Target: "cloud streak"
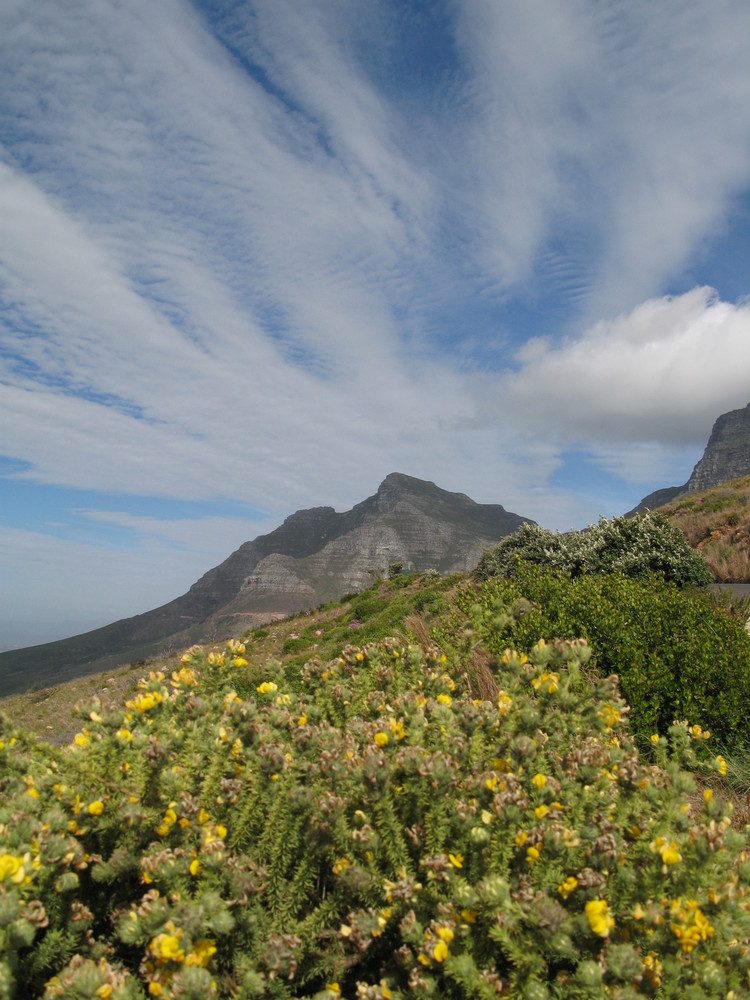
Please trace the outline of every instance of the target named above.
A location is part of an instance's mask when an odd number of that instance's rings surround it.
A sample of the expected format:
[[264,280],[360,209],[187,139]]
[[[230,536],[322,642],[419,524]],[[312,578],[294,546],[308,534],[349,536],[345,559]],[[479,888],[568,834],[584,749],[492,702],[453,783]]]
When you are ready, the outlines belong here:
[[[653,4],[575,0],[564,8],[544,0],[534,8],[461,2],[410,7],[393,3],[272,0],[231,4],[178,0],[110,6],[83,0],[72,9],[40,0],[31,5],[7,2],[0,13],[0,421],[7,428],[1,455],[19,462],[3,483],[36,482],[122,496],[201,500],[238,498],[278,518],[313,503],[348,508],[396,468],[562,527],[594,519],[619,491],[623,509],[639,499],[635,484],[664,485],[661,470],[693,467],[715,416],[746,401],[748,306],[706,290],[700,267],[711,241],[732,232],[732,205],[750,191],[750,65],[743,51],[750,15],[742,0]],[[576,491],[554,484],[573,448],[609,483]],[[82,580],[93,564],[84,554],[67,562]],[[33,523],[8,523],[8,529],[35,532]]]

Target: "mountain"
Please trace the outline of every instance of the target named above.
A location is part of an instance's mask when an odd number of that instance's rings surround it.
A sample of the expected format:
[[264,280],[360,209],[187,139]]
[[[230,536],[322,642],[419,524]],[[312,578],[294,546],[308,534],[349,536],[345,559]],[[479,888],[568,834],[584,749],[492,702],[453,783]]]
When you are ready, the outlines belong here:
[[375,577],[387,573],[390,564],[401,563],[405,572],[434,570],[442,574],[467,571],[475,567],[483,550],[514,531],[528,519],[507,511],[500,505],[478,504],[464,494],[447,492],[430,483],[394,472],[381,483],[377,493],[341,514],[329,506],[297,511],[270,533],[243,544],[222,563],[206,573],[185,594],[159,608],[68,639],[0,653],[0,696],[65,680],[158,655],[177,648],[241,634],[255,625],[327,602],[370,585]]
[[626,517],[646,510],[653,510],[685,495],[706,490],[726,482],[750,475],[750,403],[744,408],[730,411],[718,417],[713,426],[704,454],[695,467],[688,481],[684,485],[665,488],[650,494],[641,501]]

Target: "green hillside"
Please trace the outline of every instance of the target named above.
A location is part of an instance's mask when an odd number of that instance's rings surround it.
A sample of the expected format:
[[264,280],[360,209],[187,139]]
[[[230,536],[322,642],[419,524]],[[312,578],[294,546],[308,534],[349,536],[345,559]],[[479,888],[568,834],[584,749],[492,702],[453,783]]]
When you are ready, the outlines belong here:
[[[351,598],[252,632],[221,647],[192,648],[179,657],[102,677],[63,746],[30,735],[30,727],[59,739],[68,732],[60,689],[7,700],[0,736],[0,998],[31,998],[334,998],[645,997],[744,997],[750,982],[750,870],[744,817],[727,779],[750,737],[742,708],[750,695],[750,639],[741,622],[704,593],[653,576],[635,580],[619,573],[578,580],[529,565],[510,579],[395,577]],[[635,655],[658,684],[635,685],[629,706],[617,686]],[[688,616],[695,637],[690,674],[669,654]],[[552,623],[586,626],[589,642],[537,634]],[[607,591],[631,620],[627,645],[603,596]],[[733,689],[729,702],[718,699],[715,674],[724,670],[720,687]],[[689,717],[667,718],[673,705],[690,706]]]

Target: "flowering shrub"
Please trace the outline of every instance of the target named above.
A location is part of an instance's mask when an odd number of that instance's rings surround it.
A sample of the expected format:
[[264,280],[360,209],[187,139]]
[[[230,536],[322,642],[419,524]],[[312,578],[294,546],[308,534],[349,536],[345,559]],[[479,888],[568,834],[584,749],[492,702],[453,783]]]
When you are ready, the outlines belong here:
[[[637,581],[618,573],[572,579],[543,567],[519,564],[513,578],[486,581],[481,599],[486,607],[513,608],[516,613],[495,615],[485,641],[492,652],[499,653],[508,645],[527,651],[542,637],[586,638],[591,645],[597,667],[604,674],[615,673],[632,711],[631,724],[633,731],[645,739],[654,731],[665,732],[673,720],[687,718],[709,730],[722,744],[735,744],[750,739],[750,639],[740,618],[728,614],[706,594],[682,589],[656,576]],[[473,590],[468,590],[462,600],[467,609],[477,600]]]
[[691,548],[684,534],[662,515],[650,512],[627,518],[601,519],[598,525],[592,525],[583,531],[559,534],[534,524],[524,524],[518,530],[484,553],[475,571],[478,580],[497,576],[504,577],[512,574],[518,561],[551,567],[571,576],[617,572],[639,580],[656,571],[681,586],[689,585],[704,586],[712,582],[712,576],[702,556]]
[[[5,998],[333,998],[477,997],[740,997],[750,989],[750,864],[725,804],[707,790],[702,797],[678,759],[694,767],[701,729],[677,724],[654,739],[658,765],[642,761],[626,727],[628,710],[613,677],[589,685],[580,674],[591,653],[585,642],[537,642],[527,655],[503,650],[486,697],[476,697],[468,654],[413,646],[389,638],[364,647],[346,646],[334,660],[310,660],[293,686],[275,660],[255,667],[235,641],[222,655],[192,648],[177,671],[152,673],[123,708],[88,705],[79,739],[61,751],[6,728],[0,733],[0,997]],[[478,608],[478,631],[490,637],[497,610]]]

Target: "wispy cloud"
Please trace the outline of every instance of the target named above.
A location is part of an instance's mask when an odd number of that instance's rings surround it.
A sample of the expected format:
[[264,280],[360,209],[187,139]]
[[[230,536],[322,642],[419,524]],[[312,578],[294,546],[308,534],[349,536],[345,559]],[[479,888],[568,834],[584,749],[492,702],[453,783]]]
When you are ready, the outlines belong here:
[[[0,452],[26,464],[12,473],[23,480],[115,494],[187,499],[240,498],[278,518],[301,506],[330,502],[342,510],[373,490],[386,473],[398,468],[562,527],[594,518],[621,488],[623,508],[640,498],[628,491],[686,463],[687,476],[715,415],[746,401],[748,307],[705,291],[700,269],[712,239],[732,239],[732,206],[750,190],[750,11],[742,0],[595,3],[491,5],[466,0],[436,5],[277,0],[224,4],[170,0],[113,5],[10,2],[0,9],[0,423],[8,428]],[[572,448],[587,457],[609,492],[558,485]],[[67,562],[83,576],[94,566],[84,554]]]

